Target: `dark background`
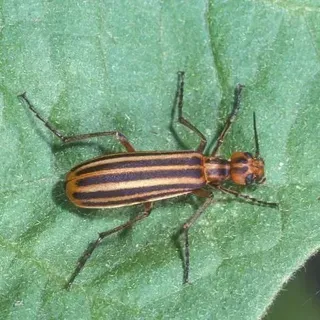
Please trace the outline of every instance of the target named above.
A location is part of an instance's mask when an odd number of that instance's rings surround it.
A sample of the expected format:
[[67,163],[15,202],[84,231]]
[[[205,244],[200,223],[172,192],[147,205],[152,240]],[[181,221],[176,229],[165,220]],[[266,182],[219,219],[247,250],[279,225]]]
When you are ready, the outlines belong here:
[[320,255],[319,253],[307,261],[307,262],[292,278],[284,287],[270,308],[268,313],[262,320],[279,320],[281,319],[300,320],[304,319],[309,320],[320,320],[320,314]]

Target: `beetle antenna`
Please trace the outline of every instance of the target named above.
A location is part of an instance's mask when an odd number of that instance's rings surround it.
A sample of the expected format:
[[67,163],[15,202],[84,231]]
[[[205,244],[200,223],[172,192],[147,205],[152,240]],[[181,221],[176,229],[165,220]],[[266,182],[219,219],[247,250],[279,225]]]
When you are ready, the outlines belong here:
[[255,142],[256,152],[255,156],[257,159],[260,155],[259,145],[257,129],[256,122],[256,116],[254,111],[253,114],[253,120],[254,132]]

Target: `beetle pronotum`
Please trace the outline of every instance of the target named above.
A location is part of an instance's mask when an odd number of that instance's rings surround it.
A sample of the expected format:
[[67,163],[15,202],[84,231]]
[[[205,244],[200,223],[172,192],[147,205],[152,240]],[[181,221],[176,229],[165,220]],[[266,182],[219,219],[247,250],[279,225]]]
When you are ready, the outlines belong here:
[[188,234],[189,229],[213,201],[213,196],[210,187],[235,196],[243,198],[253,203],[275,207],[277,203],[261,201],[222,186],[223,181],[232,180],[235,184],[246,185],[264,182],[264,161],[260,156],[255,114],[253,114],[253,122],[256,152],[254,156],[247,152],[237,152],[233,153],[230,160],[223,159],[217,156],[219,149],[239,110],[241,93],[244,86],[239,84],[235,90],[235,99],[233,108],[210,156],[206,157],[203,153],[207,143],[205,136],[183,116],[182,110],[183,106],[184,72],[178,72],[179,85],[177,93],[178,121],[199,136],[200,142],[196,151],[163,151],[137,152],[125,136],[120,131],[109,131],[70,136],[64,136],[39,114],[23,92],[19,97],[26,102],[30,110],[43,122],[46,127],[64,143],[74,142],[100,136],[114,136],[125,148],[127,152],[107,155],[89,160],[74,167],[66,175],[66,194],[70,201],[79,207],[88,208],[107,208],[129,206],[139,204],[144,204],[144,212],[131,220],[112,229],[100,233],[96,241],[89,245],[78,261],[77,266],[66,284],[66,288],[69,288],[86,263],[88,259],[103,239],[110,235],[130,227],[135,223],[149,216],[152,208],[152,202],[191,193],[206,199],[202,206],[181,227],[180,233],[185,235],[185,253],[184,282],[188,282],[190,261]]

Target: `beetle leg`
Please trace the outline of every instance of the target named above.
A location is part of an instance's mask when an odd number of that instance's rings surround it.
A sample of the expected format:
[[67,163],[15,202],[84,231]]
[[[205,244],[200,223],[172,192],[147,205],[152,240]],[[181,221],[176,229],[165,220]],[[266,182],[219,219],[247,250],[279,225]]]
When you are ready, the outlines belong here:
[[113,136],[126,148],[127,152],[134,152],[135,150],[131,144],[125,136],[121,132],[117,131],[96,132],[94,133],[85,134],[70,136],[65,136],[59,131],[55,128],[46,120],[39,114],[28,98],[27,99],[26,93],[24,93],[18,96],[26,102],[29,108],[35,115],[39,120],[43,122],[46,127],[57,137],[64,143],[76,142],[82,140],[89,139],[94,137],[107,136]]
[[193,194],[199,197],[206,198],[208,198],[212,196],[212,193],[210,191],[203,189],[199,189],[192,191]]
[[178,106],[178,121],[185,126],[194,132],[199,136],[201,140],[199,145],[197,149],[198,152],[203,153],[207,143],[207,141],[204,135],[192,124],[186,119],[184,118],[182,110],[183,106],[183,102],[184,84],[184,76],[185,72],[181,71],[179,72],[178,73],[178,83],[179,81],[177,94],[178,100],[177,104]]
[[221,133],[218,138],[215,146],[212,152],[211,157],[215,157],[219,150],[224,140],[226,134],[230,128],[235,119],[240,108],[241,94],[242,90],[244,87],[244,85],[238,84],[235,89],[235,98],[233,108],[229,116],[228,117],[224,127]]
[[65,286],[66,290],[70,288],[73,282],[76,277],[81,271],[92,254],[94,250],[98,247],[103,240],[105,238],[110,235],[131,227],[137,222],[142,220],[150,215],[152,208],[152,204],[153,203],[149,202],[144,204],[145,208],[144,212],[133,219],[110,230],[99,233],[99,235],[96,241],[90,244],[89,245],[88,247],[81,256],[78,261],[78,263],[74,271]]
[[278,203],[263,201],[257,199],[248,195],[244,194],[242,194],[234,190],[223,187],[220,185],[209,185],[225,193],[233,195],[237,197],[243,198],[249,202],[251,202],[254,204],[263,205],[273,207],[278,207],[279,205]]
[[179,233],[181,234],[183,233],[185,237],[185,254],[184,275],[184,283],[188,283],[189,281],[190,258],[189,243],[189,238],[188,233],[190,228],[202,214],[207,208],[210,204],[211,205],[214,200],[212,196],[210,196],[196,212],[189,218],[187,222],[185,222],[181,228]]
[[63,139],[60,139],[65,143],[76,142],[82,140],[89,139],[94,137],[105,136],[113,136],[124,146],[128,153],[129,152],[135,152],[134,148],[128,140],[125,135],[118,131],[107,131],[105,132],[98,132],[86,134],[71,136],[67,137],[63,137]]

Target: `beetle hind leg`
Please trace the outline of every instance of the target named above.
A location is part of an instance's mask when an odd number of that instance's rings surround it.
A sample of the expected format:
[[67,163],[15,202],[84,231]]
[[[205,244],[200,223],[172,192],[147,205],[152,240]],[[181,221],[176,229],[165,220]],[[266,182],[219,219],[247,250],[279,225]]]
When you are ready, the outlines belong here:
[[153,203],[149,202],[144,204],[145,208],[144,212],[133,219],[110,230],[105,231],[100,233],[98,237],[94,242],[89,244],[89,245],[78,260],[77,266],[76,267],[65,286],[65,289],[69,289],[77,276],[81,271],[84,267],[88,259],[89,259],[93,252],[100,244],[106,237],[113,234],[129,228],[133,226],[137,222],[142,220],[150,215],[152,208],[152,204]]
[[42,117],[27,97],[25,92],[17,96],[24,101],[28,107],[43,124],[57,137],[64,143],[70,143],[88,139],[96,137],[107,136],[114,136],[125,148],[129,152],[135,152],[134,148],[125,135],[118,131],[107,131],[84,134],[69,136],[64,135],[52,125],[49,121]]

